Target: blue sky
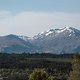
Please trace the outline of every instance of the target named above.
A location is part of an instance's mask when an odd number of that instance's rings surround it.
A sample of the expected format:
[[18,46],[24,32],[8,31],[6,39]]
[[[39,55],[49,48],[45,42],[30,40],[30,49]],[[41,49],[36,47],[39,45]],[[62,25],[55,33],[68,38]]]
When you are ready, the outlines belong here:
[[0,10],[6,10],[14,12],[18,12],[19,10],[19,12],[24,11],[38,11],[53,12],[80,12],[80,0],[0,0]]
[[70,27],[74,27],[80,29],[80,0],[0,0],[0,29],[1,27],[0,31],[0,35],[15,34],[19,35],[34,36],[34,35],[39,33],[40,32],[53,28],[59,28],[68,27],[66,26]]

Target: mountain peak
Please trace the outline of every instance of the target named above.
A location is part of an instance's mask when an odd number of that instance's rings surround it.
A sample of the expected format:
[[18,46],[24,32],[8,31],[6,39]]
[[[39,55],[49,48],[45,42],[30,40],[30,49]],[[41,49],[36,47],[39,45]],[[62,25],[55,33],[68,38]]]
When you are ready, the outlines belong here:
[[65,28],[56,29],[52,29],[42,32],[35,36],[34,37],[35,39],[39,38],[43,38],[45,35],[45,37],[51,34],[55,34],[53,35],[59,34],[64,32],[65,34],[67,32],[73,34],[71,33],[75,33],[75,29],[76,31],[77,29],[70,27],[63,27]]
[[61,33],[67,30],[67,31],[72,32],[73,32],[73,28],[71,27],[66,27],[59,29],[55,29],[56,33]]
[[[47,36],[51,34],[52,33],[56,33],[57,34],[67,31],[70,33],[73,32],[74,33],[75,28],[69,27],[63,27],[65,28],[57,29],[51,29],[45,32],[45,36]],[[43,34],[44,34],[44,33],[43,32]]]
[[8,34],[10,35],[6,35],[6,37],[11,38],[17,38],[19,36],[12,34]]

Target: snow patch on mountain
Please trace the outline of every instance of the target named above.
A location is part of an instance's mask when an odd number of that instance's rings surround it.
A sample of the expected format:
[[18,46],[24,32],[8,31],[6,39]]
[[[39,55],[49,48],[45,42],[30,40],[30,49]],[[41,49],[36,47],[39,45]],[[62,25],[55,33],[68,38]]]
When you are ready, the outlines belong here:
[[[55,32],[55,36],[57,34],[63,33],[62,32],[66,33],[64,32],[75,33],[73,28],[69,27],[65,27],[61,29],[51,29],[44,32],[39,33],[36,37],[35,35],[35,38],[41,37],[42,39],[43,36],[47,36],[53,33],[54,34]],[[69,34],[69,36],[70,36],[70,35]]]
[[24,36],[19,36],[19,38],[25,41],[27,41],[31,39],[30,37]]
[[72,34],[69,34],[70,37]]
[[69,27],[64,27],[66,28],[59,29],[55,29],[56,33],[61,33],[65,31],[69,31],[70,33],[73,32],[75,32]]
[[50,31],[45,34],[47,36],[52,33],[54,32]]

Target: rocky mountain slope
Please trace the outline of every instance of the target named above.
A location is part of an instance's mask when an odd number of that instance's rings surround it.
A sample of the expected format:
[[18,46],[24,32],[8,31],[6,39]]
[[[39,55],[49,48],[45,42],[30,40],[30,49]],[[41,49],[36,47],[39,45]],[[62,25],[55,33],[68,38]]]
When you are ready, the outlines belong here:
[[51,53],[58,53],[56,54],[63,53],[69,53],[80,52],[80,30],[74,29],[76,28],[68,27],[64,27],[66,28],[58,29],[51,29],[47,31],[43,32],[40,33],[32,38],[26,37],[28,36],[19,36],[11,34],[12,35],[2,36],[0,38],[0,52],[15,53],[30,52],[30,53],[35,52],[37,52],[42,53],[40,52]]

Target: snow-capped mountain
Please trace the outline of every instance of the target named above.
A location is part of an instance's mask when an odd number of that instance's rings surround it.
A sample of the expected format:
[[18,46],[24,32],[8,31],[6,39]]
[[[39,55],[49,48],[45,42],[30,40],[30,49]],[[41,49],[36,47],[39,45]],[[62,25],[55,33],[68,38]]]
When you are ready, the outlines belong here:
[[47,31],[40,33],[34,37],[33,44],[36,44],[40,49],[41,47],[41,51],[44,52],[59,53],[69,53],[76,52],[80,52],[80,48],[79,50],[80,46],[80,30],[74,29],[76,28],[68,27],[64,27],[66,28],[58,29],[51,29]]
[[70,27],[65,27],[61,29],[51,29],[47,31],[39,33],[38,35],[34,36],[34,39],[46,37],[52,34],[54,37],[58,35],[59,34],[64,33],[62,34],[69,33],[69,36],[72,36],[70,35],[75,33],[75,29],[76,31],[77,29]]
[[70,27],[65,27],[61,29],[51,29],[40,33],[32,38],[25,36],[19,36],[11,34],[6,36],[1,36],[0,39],[0,52],[14,53],[18,52],[16,53],[28,52],[32,53],[33,52],[37,52],[42,53],[40,52],[51,53],[59,53],[57,54],[62,53],[69,53],[80,52],[80,30]]

